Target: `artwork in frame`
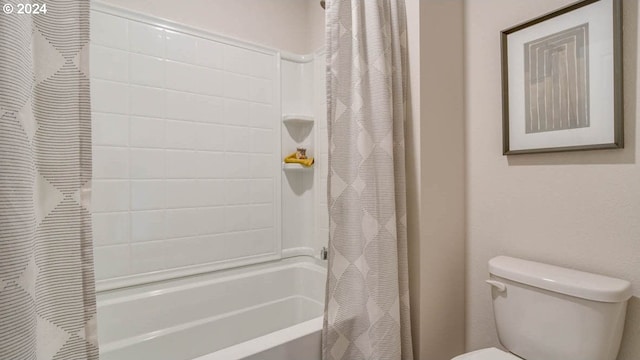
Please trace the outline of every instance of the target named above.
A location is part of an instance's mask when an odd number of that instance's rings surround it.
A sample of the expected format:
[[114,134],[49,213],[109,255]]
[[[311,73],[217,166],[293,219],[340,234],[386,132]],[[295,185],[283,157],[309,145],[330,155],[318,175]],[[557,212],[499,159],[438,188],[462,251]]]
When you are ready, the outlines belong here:
[[501,32],[502,58],[503,148],[504,155],[563,151],[623,148],[622,43],[622,0],[584,0]]

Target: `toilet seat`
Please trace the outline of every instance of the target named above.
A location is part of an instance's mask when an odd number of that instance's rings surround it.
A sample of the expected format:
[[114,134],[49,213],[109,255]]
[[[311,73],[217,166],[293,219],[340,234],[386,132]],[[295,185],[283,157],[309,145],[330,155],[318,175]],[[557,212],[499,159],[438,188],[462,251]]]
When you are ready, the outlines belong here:
[[463,354],[452,359],[453,360],[524,360],[510,353],[500,350],[496,348],[487,348],[485,349],[479,350],[468,353]]

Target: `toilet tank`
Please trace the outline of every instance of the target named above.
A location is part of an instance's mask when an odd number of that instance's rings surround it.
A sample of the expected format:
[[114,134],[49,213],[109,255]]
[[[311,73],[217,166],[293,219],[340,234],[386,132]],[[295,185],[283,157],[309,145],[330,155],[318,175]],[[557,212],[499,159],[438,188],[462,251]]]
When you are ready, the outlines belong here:
[[503,256],[490,259],[489,265],[492,294],[495,320],[499,338],[503,346],[512,353],[526,360],[615,360],[618,353],[622,336],[628,299],[632,296],[629,281]]

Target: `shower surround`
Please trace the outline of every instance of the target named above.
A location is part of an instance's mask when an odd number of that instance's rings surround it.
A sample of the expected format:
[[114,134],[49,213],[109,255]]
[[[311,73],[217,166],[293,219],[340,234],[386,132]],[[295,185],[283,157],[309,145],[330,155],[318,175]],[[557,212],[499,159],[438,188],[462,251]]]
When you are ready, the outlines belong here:
[[[94,171],[93,213],[101,354],[107,359],[137,359],[145,356],[208,360],[221,359],[283,358],[308,356],[310,347],[316,347],[319,359],[326,269],[318,256],[328,237],[326,193],[327,161],[327,131],[325,111],[324,57],[320,54],[296,55],[233,39],[96,2],[92,9],[92,41],[91,45]],[[295,149],[298,129],[282,119],[306,118],[303,128],[308,155],[316,157],[316,166],[303,172],[282,168],[282,155]],[[257,330],[238,337],[222,337],[214,344],[206,340],[227,329],[231,323]],[[171,316],[154,315],[152,309],[170,309]],[[171,351],[157,351],[163,343],[172,344]]]

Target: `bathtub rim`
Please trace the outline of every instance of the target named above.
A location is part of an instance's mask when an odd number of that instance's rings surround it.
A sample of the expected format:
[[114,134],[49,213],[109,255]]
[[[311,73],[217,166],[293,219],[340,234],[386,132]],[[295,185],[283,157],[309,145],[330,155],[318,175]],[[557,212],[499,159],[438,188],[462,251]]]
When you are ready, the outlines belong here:
[[273,272],[290,268],[301,267],[324,274],[326,274],[327,268],[327,262],[310,256],[295,256],[295,257],[280,259],[254,264],[248,264],[243,266],[227,269],[216,270],[203,273],[192,274],[140,284],[100,291],[96,291],[98,308],[116,303],[138,299],[148,296],[164,294],[170,292],[177,291],[176,289],[184,290],[195,287],[213,284],[232,278],[240,278],[255,275],[266,272]]
[[322,331],[324,316],[319,316],[309,320],[244,342],[192,359],[193,360],[241,360],[249,356],[255,355],[287,343],[293,340],[301,338]]

